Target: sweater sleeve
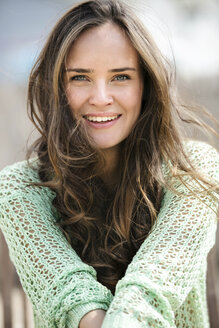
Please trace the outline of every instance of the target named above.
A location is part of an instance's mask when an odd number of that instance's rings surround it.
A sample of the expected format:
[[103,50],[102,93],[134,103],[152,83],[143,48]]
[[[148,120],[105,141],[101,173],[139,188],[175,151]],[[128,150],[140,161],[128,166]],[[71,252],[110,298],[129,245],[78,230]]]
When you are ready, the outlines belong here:
[[0,226],[4,234],[9,250],[10,256],[20,277],[23,288],[29,297],[33,305],[34,313],[38,323],[39,327],[45,327],[52,328],[56,327],[77,328],[80,320],[87,312],[96,309],[107,309],[112,299],[112,295],[108,289],[97,282],[95,269],[82,262],[65,238],[61,230],[56,224],[57,216],[52,206],[53,192],[47,188],[29,186],[26,181],[38,181],[36,172],[22,163],[19,163],[11,167],[5,168],[0,175]]
[[[175,180],[175,189],[185,195],[175,194],[168,190],[165,192],[156,225],[150,234],[143,243],[128,267],[125,276],[118,282],[115,295],[105,317],[102,328],[119,328],[123,327],[130,328],[141,328],[151,327],[162,328],[175,327],[174,313],[183,303],[198,279],[201,270],[206,263],[207,254],[215,242],[216,222],[216,214],[218,206],[218,195],[200,194],[198,198],[190,194],[187,188]],[[219,154],[207,144],[201,143],[190,143],[189,147],[190,157],[196,167],[219,183]],[[194,192],[200,190],[200,185],[191,180],[189,182]]]

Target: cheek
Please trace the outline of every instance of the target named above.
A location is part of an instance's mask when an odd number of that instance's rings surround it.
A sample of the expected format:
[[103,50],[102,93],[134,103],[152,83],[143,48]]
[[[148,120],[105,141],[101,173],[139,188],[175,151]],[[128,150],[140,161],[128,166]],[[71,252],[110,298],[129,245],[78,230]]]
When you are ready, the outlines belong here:
[[122,96],[121,100],[123,104],[124,107],[128,113],[132,114],[133,118],[138,117],[140,113],[141,109],[142,99],[142,91],[140,86],[139,88],[135,88],[126,92],[123,93]]
[[79,113],[82,108],[83,104],[85,100],[85,96],[80,90],[76,90],[73,88],[69,88],[66,90],[66,94],[68,101],[69,105],[73,113],[75,114]]

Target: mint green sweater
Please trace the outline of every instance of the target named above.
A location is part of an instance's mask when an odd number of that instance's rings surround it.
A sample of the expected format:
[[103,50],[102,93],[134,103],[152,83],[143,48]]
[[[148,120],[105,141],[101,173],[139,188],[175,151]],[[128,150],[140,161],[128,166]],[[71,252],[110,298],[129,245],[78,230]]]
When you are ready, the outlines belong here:
[[[199,199],[188,194],[188,189],[175,178],[174,187],[185,196],[175,194],[168,190],[164,190],[164,195],[157,222],[151,233],[145,240],[128,267],[125,276],[118,282],[114,298],[108,289],[97,282],[95,269],[82,262],[76,253],[68,243],[60,229],[56,224],[57,214],[52,205],[52,201],[55,196],[54,192],[47,188],[27,186],[29,181],[38,182],[39,178],[36,171],[28,167],[26,162],[20,162],[4,169],[0,175],[0,225],[6,239],[9,249],[11,258],[15,265],[23,286],[33,305],[36,328],[77,328],[80,320],[87,312],[96,309],[103,309],[107,311],[102,328],[141,328],[145,327],[164,328],[172,327],[189,328],[209,328],[206,300],[206,260],[209,251],[215,243],[217,201],[209,195],[199,195]],[[215,149],[204,143],[191,141],[186,144],[187,151],[196,168],[219,182],[219,156]],[[193,190],[200,190],[198,183],[188,180]],[[34,164],[37,168],[37,160],[33,160]]]

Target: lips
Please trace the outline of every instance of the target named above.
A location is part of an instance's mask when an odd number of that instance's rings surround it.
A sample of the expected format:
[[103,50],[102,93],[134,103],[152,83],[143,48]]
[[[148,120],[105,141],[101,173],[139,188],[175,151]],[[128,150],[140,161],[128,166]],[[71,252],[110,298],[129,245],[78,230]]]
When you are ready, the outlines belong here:
[[121,114],[111,113],[90,113],[87,115],[82,116],[90,127],[100,129],[104,128],[108,128],[114,125],[119,119],[122,115]]
[[99,122],[97,123],[105,122],[109,122],[115,120],[120,116],[121,116],[119,113],[118,115],[110,116],[101,116],[85,115],[84,117],[85,119],[91,122]]

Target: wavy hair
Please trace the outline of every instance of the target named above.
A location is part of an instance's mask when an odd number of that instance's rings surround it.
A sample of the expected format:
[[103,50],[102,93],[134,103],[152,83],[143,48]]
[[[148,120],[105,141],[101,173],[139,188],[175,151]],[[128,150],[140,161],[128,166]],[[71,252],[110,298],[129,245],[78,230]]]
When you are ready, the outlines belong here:
[[[171,172],[185,183],[183,176],[187,174],[198,180],[203,180],[195,170],[185,152],[178,122],[185,121],[202,127],[205,125],[194,118],[191,110],[178,105],[171,91],[172,86],[169,68],[153,40],[145,28],[129,7],[120,1],[108,0],[88,0],[74,6],[60,19],[52,31],[30,75],[28,94],[29,116],[41,135],[29,151],[29,155],[35,150],[39,159],[39,175],[42,181],[40,185],[49,187],[57,193],[53,203],[60,214],[59,224],[68,240],[82,259],[96,269],[98,280],[114,292],[117,281],[123,276],[128,265],[142,243],[151,231],[155,223],[160,207],[163,186],[169,187],[162,171],[162,162],[171,163]],[[117,183],[113,191],[108,190],[99,175],[104,169],[104,157],[100,150],[95,148],[81,125],[74,118],[69,107],[65,91],[64,76],[66,59],[70,49],[82,32],[92,27],[98,26],[110,21],[118,25],[127,34],[138,54],[144,78],[144,88],[141,113],[129,136],[122,143],[118,179]]]

